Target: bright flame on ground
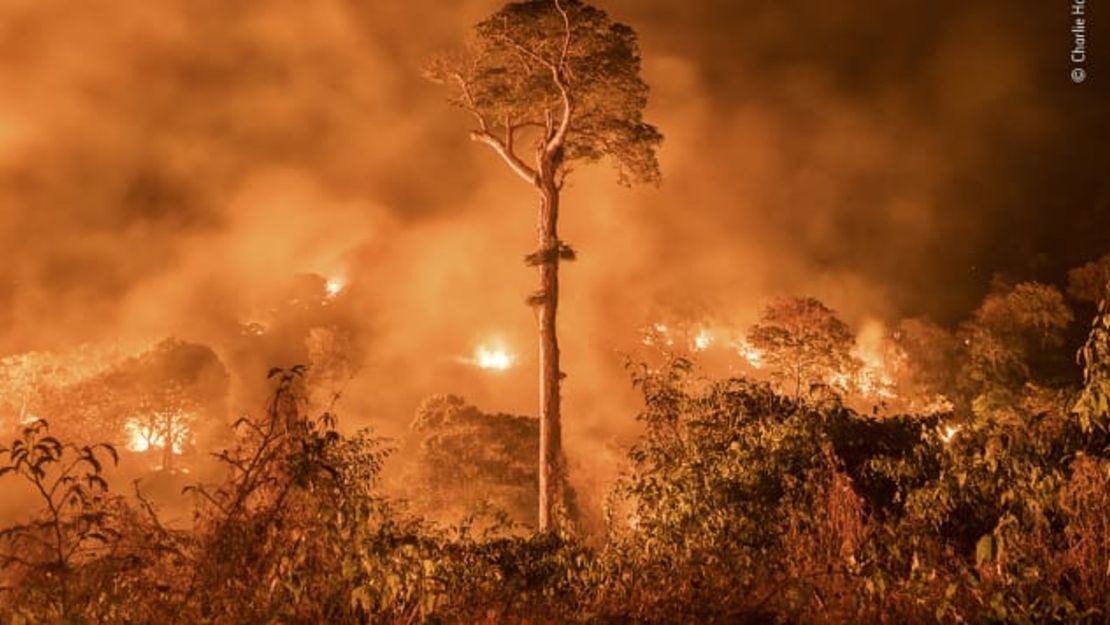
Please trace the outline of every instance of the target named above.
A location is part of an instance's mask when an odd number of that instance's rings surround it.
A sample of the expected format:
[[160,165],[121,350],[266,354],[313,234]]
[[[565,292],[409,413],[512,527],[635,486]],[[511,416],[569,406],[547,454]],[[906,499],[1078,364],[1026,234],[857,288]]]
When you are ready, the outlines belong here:
[[897,394],[893,391],[894,381],[887,373],[882,363],[865,362],[864,367],[859,371],[856,381],[856,385],[865,396],[889,399],[897,398]]
[[895,381],[891,371],[897,371],[900,361],[899,355],[892,351],[885,326],[877,320],[867,320],[856,337],[856,346],[853,353],[862,365],[856,376],[855,385],[865,397],[888,399],[898,398],[895,392]]
[[944,443],[950,443],[953,439],[956,434],[961,430],[960,426],[947,425],[949,426],[945,426],[943,433],[941,434],[941,438]]
[[152,445],[151,443],[156,436],[154,433],[148,431],[135,419],[129,419],[125,424],[125,429],[128,435],[128,440],[127,447],[130,451],[139,452],[147,451]]
[[[166,444],[166,437],[165,432],[140,418],[131,418],[125,422],[124,427],[128,436],[127,448],[131,451],[138,452],[144,452],[154,448],[164,449]],[[179,455],[183,453],[184,429],[180,417],[172,417],[170,427],[177,431],[173,432],[172,452]]]
[[703,351],[710,347],[714,340],[713,333],[707,329],[701,329],[695,337],[693,346],[695,351]]
[[762,356],[762,352],[746,342],[741,342],[736,345],[738,353],[754,368],[759,370],[763,365]]
[[673,339],[669,336],[670,329],[665,323],[653,323],[650,327],[643,330],[643,335],[641,341],[645,346],[664,346],[669,347],[673,346]]
[[335,298],[346,286],[346,280],[340,277],[332,277],[327,279],[325,286],[326,293],[328,298],[331,299]]
[[483,369],[503,371],[512,367],[515,358],[504,349],[490,348],[484,346],[480,346],[475,350],[474,362],[477,366]]

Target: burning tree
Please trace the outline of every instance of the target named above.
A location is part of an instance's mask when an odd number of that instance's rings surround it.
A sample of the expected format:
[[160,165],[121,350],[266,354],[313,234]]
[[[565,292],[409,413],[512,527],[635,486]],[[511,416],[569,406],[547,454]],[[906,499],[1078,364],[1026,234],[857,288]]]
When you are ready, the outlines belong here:
[[748,329],[747,342],[759,355],[759,359],[769,370],[773,379],[782,391],[792,391],[795,397],[800,397],[814,385],[835,383],[837,376],[850,376],[858,366],[851,354],[854,338],[847,325],[835,316],[834,312],[817,299],[810,297],[786,297],[775,300],[763,310],[759,322]]
[[[559,262],[576,256],[570,246],[558,238],[559,195],[573,166],[607,158],[616,165],[620,183],[658,182],[660,175],[655,153],[662,137],[656,128],[642,120],[648,89],[640,76],[640,57],[636,34],[629,26],[612,21],[604,12],[577,0],[529,0],[511,3],[477,25],[475,40],[463,53],[435,60],[430,67],[429,77],[451,88],[450,103],[470,113],[476,124],[469,137],[490,147],[516,175],[534,188],[539,197],[537,232],[538,249],[526,257],[527,264],[539,268],[540,288],[527,301],[538,309],[540,378],[540,416],[539,527],[542,532],[551,527],[553,509],[559,498],[561,471],[559,386],[562,376],[556,330]],[[521,156],[517,149],[522,142],[531,143],[532,159]]]
[[129,450],[140,452],[161,451],[161,469],[170,470],[174,469],[174,456],[182,454],[196,440],[198,426],[205,426],[212,416],[223,413],[222,402],[227,393],[228,377],[222,363],[210,348],[176,339],[166,339],[147,352],[124,362],[93,382],[112,392],[113,400],[101,413],[119,417],[129,439]]
[[183,453],[201,406],[179,381],[169,380],[135,396],[126,406],[134,413],[123,423],[129,438],[128,449],[142,453],[157,447],[161,452],[161,470],[174,470],[174,456]]

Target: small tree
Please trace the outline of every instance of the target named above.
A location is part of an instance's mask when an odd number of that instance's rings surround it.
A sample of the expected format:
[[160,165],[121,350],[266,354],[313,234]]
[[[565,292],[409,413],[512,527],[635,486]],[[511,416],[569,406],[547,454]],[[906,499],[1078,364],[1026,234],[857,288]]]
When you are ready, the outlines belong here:
[[1107,289],[1110,284],[1110,253],[1099,259],[1071,269],[1068,273],[1068,294],[1077,300],[1098,303],[1106,294]]
[[901,392],[909,394],[911,410],[931,412],[952,408],[951,401],[955,398],[957,359],[960,343],[952,332],[930,321],[920,318],[911,318],[900,321],[893,335],[895,343],[905,357],[905,366],[900,380]]
[[1061,293],[1054,287],[1033,282],[1025,282],[1006,290],[999,290],[989,294],[976,310],[972,318],[963,325],[961,332],[966,353],[963,376],[968,384],[972,395],[980,395],[992,389],[1017,389],[1031,379],[1036,359],[1054,356],[1050,348],[1058,347],[1063,343],[1064,331],[1074,318]]
[[11,474],[21,479],[31,487],[41,507],[29,522],[8,527],[0,531],[0,539],[6,548],[0,555],[0,568],[18,565],[29,575],[42,575],[55,596],[57,609],[63,617],[68,616],[73,606],[69,581],[74,566],[96,548],[110,542],[117,534],[107,521],[105,496],[109,486],[102,476],[103,462],[109,456],[114,464],[119,460],[115,448],[106,444],[78,447],[49,435],[47,421],[37,420],[22,428],[21,435],[8,447],[0,448],[0,457],[6,457],[6,463],[0,466],[0,476]]
[[[510,3],[476,26],[476,38],[464,53],[434,60],[428,75],[451,89],[450,103],[467,111],[477,123],[469,137],[490,147],[519,178],[531,185],[539,196],[537,235],[538,249],[526,257],[526,263],[539,269],[540,287],[527,301],[538,309],[540,381],[540,420],[539,529],[544,532],[551,527],[553,509],[561,495],[560,370],[556,324],[559,262],[574,259],[574,251],[558,237],[559,198],[566,179],[574,166],[607,158],[616,165],[620,183],[657,182],[660,176],[655,152],[662,138],[656,128],[642,120],[648,89],[640,77],[640,57],[636,34],[630,27],[611,20],[604,12],[577,0],[528,0]],[[531,142],[532,158],[522,157],[517,151],[521,142]]]
[[457,395],[435,395],[422,402],[411,425],[416,445],[410,455],[415,462],[413,474],[418,479],[420,498],[431,516],[441,520],[485,510],[505,514],[516,522],[534,524],[536,511],[533,506],[536,496],[536,465],[538,422],[532,417],[484,413]]
[[800,397],[814,385],[836,383],[836,377],[851,374],[858,366],[851,354],[854,338],[847,325],[835,316],[834,312],[818,300],[811,297],[784,297],[771,302],[762,312],[759,322],[750,328],[747,335],[748,344],[758,351],[780,390],[793,393],[796,398]]

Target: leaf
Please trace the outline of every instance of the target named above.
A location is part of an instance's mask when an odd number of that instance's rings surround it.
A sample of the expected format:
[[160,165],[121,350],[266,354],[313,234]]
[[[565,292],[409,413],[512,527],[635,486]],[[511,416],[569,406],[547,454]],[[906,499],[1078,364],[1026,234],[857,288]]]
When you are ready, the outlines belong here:
[[110,444],[106,443],[102,443],[95,446],[105,449],[111,457],[113,461],[113,466],[118,466],[119,462],[119,458],[118,453],[114,446]]
[[106,480],[97,475],[89,475],[85,477],[87,482],[90,487],[95,485],[104,491],[108,491],[108,484]]
[[56,451],[60,453],[63,446],[61,442],[57,438],[50,436],[46,436],[48,437],[44,437],[40,440],[40,444],[45,444],[54,447]]
[[83,455],[82,459],[90,465],[98,475],[102,470],[102,466],[100,462],[99,462],[88,448],[84,448],[87,450],[87,453]]
[[976,544],[976,561],[978,565],[991,564],[996,562],[1001,552],[1001,542],[993,533],[982,536]]

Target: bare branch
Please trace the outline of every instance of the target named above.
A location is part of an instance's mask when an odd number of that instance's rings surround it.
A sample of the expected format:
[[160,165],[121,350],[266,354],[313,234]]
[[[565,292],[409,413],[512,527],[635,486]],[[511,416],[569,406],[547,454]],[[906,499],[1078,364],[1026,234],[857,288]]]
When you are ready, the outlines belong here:
[[558,70],[559,65],[551,61],[517,41],[508,34],[506,25],[506,31],[500,35],[504,40],[507,43],[519,52],[539,63],[553,72]]
[[561,148],[565,141],[573,115],[573,101],[568,87],[563,79],[561,72],[556,72],[555,81],[556,85],[560,92],[563,102],[563,110],[559,125],[554,134],[547,145],[546,150],[549,155]]
[[558,65],[561,69],[565,69],[571,41],[571,27],[568,13],[562,6],[559,0],[554,0],[555,7],[562,17],[564,22],[565,33],[563,45]]
[[459,72],[455,72],[451,75],[459,85],[463,100],[464,108],[474,116],[482,132],[488,132],[488,126],[484,117],[476,106],[470,90],[469,84]]
[[534,185],[537,183],[537,173],[512,152],[508,148],[502,141],[487,131],[482,130],[480,131],[471,131],[470,138],[474,141],[484,143],[488,145],[508,164],[511,169],[527,182]]
[[549,156],[555,153],[564,143],[573,115],[573,100],[566,79],[566,62],[572,38],[572,32],[569,15],[556,0],[555,5],[563,18],[565,31],[563,48],[558,62],[552,61],[521,43],[509,35],[507,24],[500,36],[505,42],[519,52],[541,64],[550,71],[553,82],[560,94],[563,106],[562,114],[558,126],[552,135],[549,131],[544,148],[545,154]]
[[474,116],[479,125],[479,129],[471,132],[469,137],[474,141],[484,143],[490,146],[509,166],[516,173],[523,179],[531,184],[536,184],[537,176],[536,172],[519,158],[513,150],[512,145],[514,130],[506,118],[506,136],[504,142],[493,135],[485,118],[476,106],[468,83],[460,73],[455,72],[453,76],[459,85],[463,100],[464,107]]
[[568,13],[562,6],[559,0],[554,0],[555,7],[562,17],[564,24],[564,39],[563,46],[557,67],[553,71],[553,79],[562,97],[564,110],[559,127],[549,143],[547,149],[548,154],[552,154],[556,150],[562,147],[568,132],[573,112],[573,106],[569,86],[566,81],[566,64],[572,37],[572,31]]
[[563,167],[558,174],[556,184],[556,188],[561,191],[562,190],[569,175],[573,171],[573,167]]

